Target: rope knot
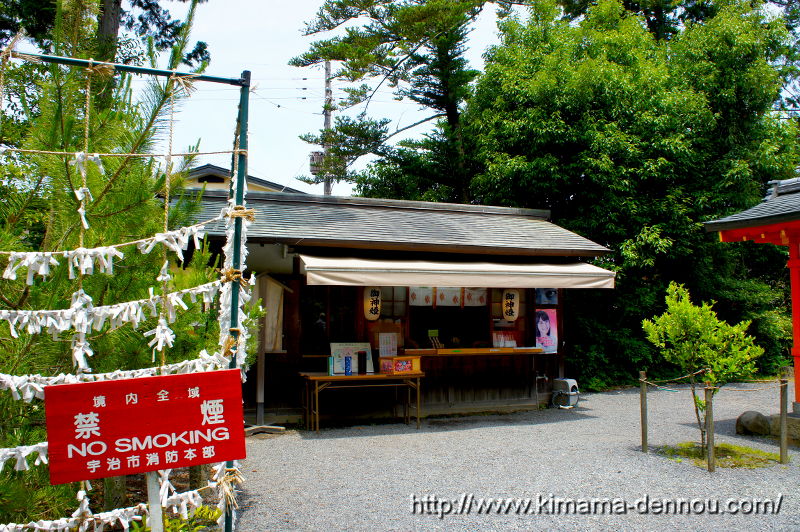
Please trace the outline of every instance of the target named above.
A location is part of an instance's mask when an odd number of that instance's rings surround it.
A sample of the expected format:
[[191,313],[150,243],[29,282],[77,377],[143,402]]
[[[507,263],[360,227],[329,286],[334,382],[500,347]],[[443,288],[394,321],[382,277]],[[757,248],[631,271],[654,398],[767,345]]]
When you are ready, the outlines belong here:
[[243,288],[248,286],[247,281],[243,278],[242,274],[242,270],[238,269],[230,268],[225,269],[220,269],[219,272],[221,276],[220,281],[224,283],[231,282],[238,282]]
[[245,479],[238,468],[226,468],[224,476],[218,482],[218,488],[227,512],[229,512],[234,509],[238,509],[238,505],[236,498],[235,490],[238,485],[243,483]]
[[226,338],[222,346],[223,348],[223,356],[227,359],[232,359],[234,353],[238,348],[238,339],[230,335],[226,337]]
[[244,218],[250,222],[255,222],[255,209],[251,208],[247,208],[242,205],[236,205],[226,214],[230,218]]
[[115,70],[114,66],[108,63],[100,62],[95,63],[92,57],[88,60],[89,64],[86,68],[86,71],[89,76],[94,75],[106,76],[107,77],[114,75]]
[[193,90],[195,90],[194,84],[194,80],[199,74],[178,74],[176,69],[173,69],[170,78],[171,82],[172,81],[183,91],[186,96],[190,95]]

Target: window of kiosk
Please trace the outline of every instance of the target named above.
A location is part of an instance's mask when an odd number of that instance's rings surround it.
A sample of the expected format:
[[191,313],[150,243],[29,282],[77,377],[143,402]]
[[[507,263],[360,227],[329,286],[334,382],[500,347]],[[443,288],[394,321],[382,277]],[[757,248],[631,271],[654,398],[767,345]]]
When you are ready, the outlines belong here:
[[355,287],[343,286],[306,286],[301,297],[301,321],[303,333],[301,337],[301,349],[304,354],[313,355],[329,355],[331,342],[352,342],[356,335],[356,326],[354,318],[356,312]]
[[491,337],[489,327],[489,313],[488,306],[476,307],[443,307],[411,306],[409,310],[410,338],[419,348],[429,348],[433,347],[429,337],[429,331],[438,331],[438,338],[444,348],[473,347],[486,347],[491,346]]
[[381,311],[380,318],[384,319],[401,320],[406,318],[408,294],[408,287],[381,287]]

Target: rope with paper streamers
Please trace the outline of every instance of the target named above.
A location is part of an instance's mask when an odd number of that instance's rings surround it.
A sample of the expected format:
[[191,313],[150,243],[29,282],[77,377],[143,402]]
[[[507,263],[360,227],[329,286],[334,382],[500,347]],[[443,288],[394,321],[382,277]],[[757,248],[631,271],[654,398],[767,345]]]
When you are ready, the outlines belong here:
[[[197,358],[167,365],[133,370],[118,370],[107,373],[61,374],[54,376],[30,375],[13,375],[0,373],[0,390],[9,390],[14,400],[22,400],[29,403],[34,399],[44,400],[44,387],[62,384],[73,384],[83,382],[94,382],[136,378],[160,375],[198,373],[223,369],[227,369],[230,363],[230,357],[221,352],[208,354],[206,350],[201,350]],[[244,372],[241,377],[244,381]]]
[[199,249],[201,241],[205,235],[205,226],[222,220],[228,215],[226,209],[221,215],[202,222],[170,231],[155,234],[154,236],[116,244],[94,248],[81,248],[72,250],[39,252],[17,251],[0,251],[0,255],[8,255],[9,261],[1,277],[8,280],[17,280],[17,271],[23,268],[28,270],[26,284],[32,285],[35,275],[44,278],[51,274],[52,269],[60,265],[58,257],[68,258],[70,280],[75,278],[75,269],[79,269],[85,275],[92,275],[96,267],[100,273],[113,274],[113,259],[124,259],[124,254],[118,250],[124,247],[135,245],[141,253],[148,254],[159,244],[176,253],[180,261],[184,261],[183,252],[187,250],[190,242],[194,242],[195,248]]
[[[177,309],[189,310],[183,297],[188,295],[192,303],[196,302],[198,297],[202,297],[204,303],[210,304],[219,291],[221,283],[216,281],[200,286],[168,293],[166,300],[152,293],[150,298],[105,306],[93,306],[91,298],[81,290],[73,296],[73,303],[69,309],[47,311],[43,310],[0,310],[0,319],[8,322],[12,337],[17,338],[19,334],[16,327],[23,328],[29,334],[40,334],[44,331],[56,337],[61,333],[68,331],[75,331],[77,336],[73,338],[73,360],[79,369],[89,370],[86,359],[94,354],[85,338],[92,330],[101,331],[107,323],[114,329],[129,324],[136,328],[139,324],[147,319],[146,310],[154,317],[159,314],[159,304],[165,312],[165,323],[173,323],[177,316]],[[154,336],[150,343],[151,347],[161,342],[168,342],[168,333],[160,324],[155,329],[145,332],[144,336]]]
[[[144,502],[131,507],[117,509],[105,512],[93,514],[88,507],[88,497],[83,489],[78,494],[79,506],[71,517],[54,520],[41,520],[37,522],[0,524],[0,532],[15,532],[27,530],[48,531],[80,530],[78,531],[103,530],[103,526],[112,526],[119,524],[124,530],[128,530],[132,522],[141,521],[143,516],[149,516],[149,509]],[[172,494],[162,500],[162,506],[166,509],[172,509],[173,513],[181,516],[184,520],[189,518],[189,509],[193,510],[201,506],[203,501],[199,491],[216,487],[208,485],[202,488],[185,492]]]
[[[90,297],[84,293],[74,299],[71,308],[58,310],[0,310],[0,320],[6,320],[11,326],[11,333],[14,338],[19,337],[16,327],[24,327],[29,334],[40,334],[44,331],[54,334],[71,330],[94,331],[102,330],[108,321],[112,327],[116,328],[124,324],[133,324],[135,329],[145,319],[144,310],[157,314],[158,302],[162,296],[153,294],[151,289],[151,296],[148,298],[103,306],[92,306]],[[189,310],[183,298],[188,295],[192,303],[196,302],[198,297],[202,297],[204,303],[211,304],[219,291],[221,284],[220,280],[168,293],[167,316],[171,324],[175,320],[177,309]]]
[[10,458],[15,460],[14,470],[19,471],[25,471],[29,470],[29,465],[27,461],[28,456],[36,453],[35,466],[44,465],[48,465],[48,445],[46,441],[32,445],[21,446],[10,448],[0,448],[0,473],[2,473],[5,464]]
[[[71,517],[54,520],[41,520],[36,522],[0,524],[0,532],[15,532],[27,530],[50,531],[78,530],[80,531],[103,530],[103,526],[112,526],[119,524],[124,530],[128,530],[132,522],[141,521],[143,516],[149,516],[149,509],[145,503],[141,503],[134,506],[93,514],[88,506],[89,500],[85,490],[80,490],[78,496],[79,506]],[[164,509],[171,509],[174,514],[179,515],[183,520],[188,519],[190,510],[194,510],[202,505],[203,501],[200,491],[215,488],[217,483],[210,484],[202,488],[181,493],[175,492],[161,500]]]
[[45,531],[54,531],[77,530],[81,532],[92,530],[103,530],[103,526],[113,526],[118,523],[124,530],[128,530],[132,522],[141,520],[143,516],[148,515],[147,504],[141,503],[132,507],[117,509],[96,514],[81,512],[71,517],[54,520],[41,520],[33,522],[21,523],[0,524],[0,532],[16,532],[28,530]]
[[[246,360],[246,344],[249,337],[249,333],[245,325],[243,307],[253,297],[250,288],[255,282],[255,276],[250,275],[249,283],[243,280],[241,269],[234,268],[233,259],[233,252],[235,240],[235,221],[241,218],[240,251],[240,264],[245,264],[248,252],[246,245],[248,229],[255,219],[255,211],[247,207],[246,203],[247,181],[243,180],[242,205],[237,205],[236,200],[238,193],[238,180],[234,178],[238,175],[239,165],[238,157],[233,156],[233,162],[230,197],[228,201],[227,214],[225,221],[226,244],[223,248],[224,260],[221,271],[223,283],[220,293],[220,305],[219,324],[221,333],[219,343],[224,353],[229,354],[237,361],[237,365],[242,366]],[[238,323],[231,324],[232,294],[233,282],[238,282],[240,286],[238,304]],[[240,139],[236,134],[234,144],[234,151],[238,150]],[[229,335],[224,335],[221,331],[228,331]]]

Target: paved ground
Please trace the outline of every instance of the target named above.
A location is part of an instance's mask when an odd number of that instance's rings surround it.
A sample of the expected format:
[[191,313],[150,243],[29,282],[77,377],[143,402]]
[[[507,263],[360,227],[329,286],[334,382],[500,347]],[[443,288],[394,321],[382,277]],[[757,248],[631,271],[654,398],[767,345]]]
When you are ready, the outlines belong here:
[[[754,470],[719,469],[712,474],[689,463],[673,461],[654,453],[641,453],[638,388],[583,396],[577,409],[425,420],[420,430],[401,424],[324,429],[320,432],[290,431],[282,435],[249,437],[248,458],[241,464],[246,480],[238,530],[403,530],[426,529],[457,530],[558,529],[633,530],[800,530],[800,449],[791,448],[792,463]],[[771,439],[735,436],[735,419],[744,410],[756,410],[768,414],[778,412],[777,389],[745,392],[757,385],[731,385],[716,395],[717,441],[741,444],[777,452],[777,443]],[[649,393],[650,445],[673,444],[698,438],[689,392],[684,388],[678,393],[659,391]],[[743,512],[751,508],[753,499],[780,501],[780,512],[767,515],[717,514],[657,515],[654,500],[679,498],[696,499],[695,510],[706,504],[724,511],[742,504]],[[477,514],[477,500],[485,498],[533,498],[529,514]],[[592,498],[611,500],[615,514],[555,514],[556,498],[572,499],[578,510],[587,510]],[[420,512],[447,509],[448,503],[433,504],[433,496],[467,506],[470,494],[474,497],[470,514],[431,515]],[[624,515],[616,497],[631,505]],[[649,505],[649,513],[638,512]]]

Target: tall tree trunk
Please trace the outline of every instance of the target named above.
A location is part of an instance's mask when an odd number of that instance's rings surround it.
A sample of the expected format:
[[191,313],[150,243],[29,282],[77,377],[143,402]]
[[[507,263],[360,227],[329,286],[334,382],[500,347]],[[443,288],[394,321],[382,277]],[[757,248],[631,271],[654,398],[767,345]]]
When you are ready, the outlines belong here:
[[120,24],[121,10],[121,4],[122,0],[102,0],[101,12],[98,27],[98,60],[113,62],[116,54]]
[[[121,18],[121,0],[102,0],[102,4],[97,35],[97,60],[111,62],[115,61],[118,45],[118,36]],[[95,105],[100,109],[106,109],[111,106],[113,98],[113,92],[116,85],[115,78],[111,77],[93,84],[96,91]]]
[[[444,75],[441,80],[442,91],[445,96],[444,110],[447,123],[446,137],[451,145],[447,152],[454,154],[453,169],[454,174],[453,185],[456,200],[466,204],[470,201],[468,193],[468,179],[465,161],[466,157],[460,123],[460,112],[457,97],[454,93],[456,89],[452,85],[447,74],[450,70],[443,68]],[[439,56],[439,61],[446,64],[451,62],[450,50],[439,48],[436,51]]]
[[211,476],[210,466],[207,463],[202,465],[194,466],[189,467],[189,490],[196,490],[206,486]]

